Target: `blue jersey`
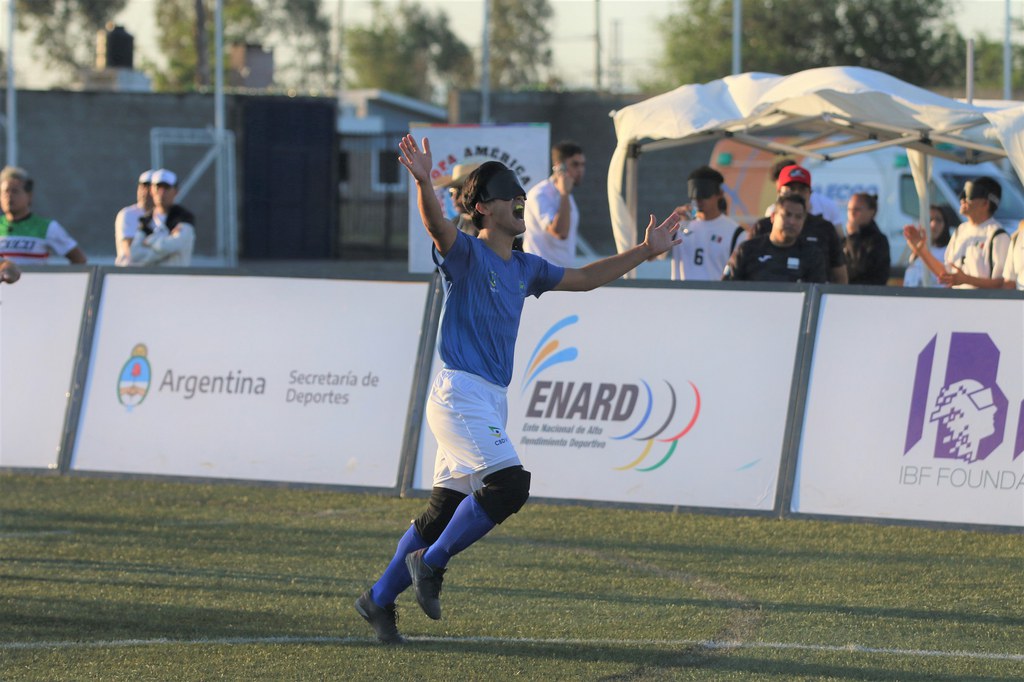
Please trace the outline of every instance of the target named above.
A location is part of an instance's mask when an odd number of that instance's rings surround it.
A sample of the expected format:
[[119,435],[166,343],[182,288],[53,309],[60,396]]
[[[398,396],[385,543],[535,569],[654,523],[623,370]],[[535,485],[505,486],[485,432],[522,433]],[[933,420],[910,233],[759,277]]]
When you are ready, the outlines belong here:
[[534,255],[513,250],[510,260],[505,261],[478,239],[459,231],[454,245],[443,259],[434,249],[433,256],[441,270],[445,291],[445,299],[440,325],[438,346],[440,356],[447,368],[470,372],[498,385],[508,387],[512,376],[515,345],[524,301],[527,295],[539,296],[555,287],[563,277],[564,269]]

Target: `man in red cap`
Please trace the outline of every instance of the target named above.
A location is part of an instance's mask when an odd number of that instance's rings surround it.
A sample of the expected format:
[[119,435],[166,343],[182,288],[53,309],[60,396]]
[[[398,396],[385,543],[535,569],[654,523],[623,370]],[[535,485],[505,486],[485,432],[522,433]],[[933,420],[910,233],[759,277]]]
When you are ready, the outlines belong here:
[[[848,284],[848,273],[840,239],[835,227],[821,216],[815,215],[807,215],[800,239],[814,245],[822,251],[827,268],[828,283]],[[811,173],[805,168],[798,165],[790,165],[782,169],[776,183],[779,197],[795,194],[804,200],[805,205],[809,205],[811,193]],[[772,217],[764,217],[756,223],[754,229],[755,235],[769,234],[772,230]]]

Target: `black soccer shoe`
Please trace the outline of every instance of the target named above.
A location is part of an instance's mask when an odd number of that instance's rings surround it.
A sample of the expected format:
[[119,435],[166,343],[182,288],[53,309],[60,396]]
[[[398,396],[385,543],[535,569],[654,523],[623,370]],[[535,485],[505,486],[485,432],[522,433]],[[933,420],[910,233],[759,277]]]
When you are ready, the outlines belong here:
[[404,644],[408,641],[397,630],[398,614],[394,604],[390,604],[384,607],[379,607],[373,600],[369,589],[355,601],[354,606],[359,615],[367,621],[373,628],[379,641],[385,644]]
[[421,549],[407,555],[405,560],[406,566],[409,572],[417,601],[426,615],[432,619],[441,620],[441,607],[439,599],[445,568],[433,568],[424,562],[423,557],[426,549]]

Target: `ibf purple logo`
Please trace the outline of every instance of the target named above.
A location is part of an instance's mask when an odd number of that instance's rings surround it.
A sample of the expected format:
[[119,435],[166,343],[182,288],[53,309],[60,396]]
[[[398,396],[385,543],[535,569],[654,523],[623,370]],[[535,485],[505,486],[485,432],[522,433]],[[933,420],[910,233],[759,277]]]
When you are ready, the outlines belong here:
[[[937,335],[928,342],[918,356],[905,444],[904,455],[908,454],[923,438],[926,425],[935,424],[934,458],[957,460],[968,463],[984,461],[1005,441],[1009,401],[997,382],[1000,352],[988,334],[955,332],[950,335],[948,354],[940,386],[933,386],[932,376],[936,361]],[[1014,461],[1024,452],[1024,400],[1015,414],[1017,428],[1013,451]]]

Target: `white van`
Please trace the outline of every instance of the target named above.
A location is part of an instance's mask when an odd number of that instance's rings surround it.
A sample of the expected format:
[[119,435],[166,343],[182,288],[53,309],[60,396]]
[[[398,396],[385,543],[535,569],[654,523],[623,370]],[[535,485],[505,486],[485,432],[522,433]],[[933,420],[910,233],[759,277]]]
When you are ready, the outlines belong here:
[[[847,202],[853,193],[864,192],[877,195],[879,204],[876,222],[889,239],[892,265],[905,266],[909,255],[902,233],[903,225],[918,222],[918,198],[905,149],[893,147],[830,161],[803,159],[800,163],[811,172],[812,190],[833,200],[845,215]],[[741,150],[719,143],[712,156],[712,165],[725,175],[733,217],[745,225],[764,215],[765,208],[773,202],[776,192],[771,180],[771,167],[779,157],[760,151]],[[990,176],[1001,184],[1002,200],[995,216],[1010,234],[1016,231],[1019,221],[1024,219],[1024,194],[1015,174],[1005,172],[996,163],[965,165],[934,157],[929,197],[932,204],[948,204],[956,212],[959,207],[959,194],[966,181],[982,175]]]
[[[880,200],[876,222],[889,239],[893,265],[906,265],[909,254],[902,233],[903,225],[918,222],[919,205],[917,193],[905,150],[891,148],[826,162],[809,159],[803,164],[812,174],[812,192],[819,192],[837,203],[844,211],[851,195],[857,192],[876,194]],[[988,176],[998,181],[1002,189],[1002,199],[995,215],[1010,235],[1015,231],[1020,220],[1024,218],[1024,197],[1014,176],[1007,175],[998,165],[991,162],[973,165],[966,165],[935,157],[932,164],[932,181],[928,191],[931,204],[948,204],[956,212],[959,207],[959,194],[966,182],[978,176]]]

